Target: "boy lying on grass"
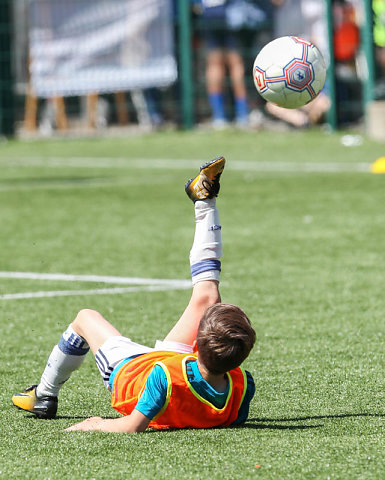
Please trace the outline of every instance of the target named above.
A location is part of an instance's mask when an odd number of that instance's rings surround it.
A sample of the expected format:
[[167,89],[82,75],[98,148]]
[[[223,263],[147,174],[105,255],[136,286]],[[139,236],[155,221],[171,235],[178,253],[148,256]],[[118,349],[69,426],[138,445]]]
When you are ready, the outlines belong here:
[[196,224],[194,240],[190,255],[190,261],[193,289],[190,301],[181,317],[163,341],[157,341],[154,348],[141,345],[125,337],[98,312],[88,309],[81,310],[53,349],[39,383],[12,397],[13,404],[20,409],[30,412],[39,418],[54,418],[57,412],[59,390],[84,360],[86,353],[91,349],[105,385],[112,392],[111,405],[124,416],[115,419],[89,418],[68,428],[67,431],[142,432],[149,426],[153,428],[203,428],[234,425],[242,423],[247,419],[250,403],[255,391],[254,381],[250,373],[239,367],[249,354],[255,342],[255,332],[242,308],[221,302],[218,286],[221,266],[220,258],[222,254],[221,229],[216,201],[220,186],[219,182],[225,163],[224,157],[218,157],[202,166],[198,175],[186,183],[185,190],[194,203]]

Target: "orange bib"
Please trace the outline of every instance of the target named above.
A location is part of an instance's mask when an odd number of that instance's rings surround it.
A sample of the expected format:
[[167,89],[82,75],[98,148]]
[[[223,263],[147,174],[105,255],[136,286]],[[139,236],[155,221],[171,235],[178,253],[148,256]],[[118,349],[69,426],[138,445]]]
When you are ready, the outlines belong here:
[[178,354],[174,352],[161,352],[157,351],[142,355],[130,361],[119,370],[114,379],[111,403],[114,408],[124,415],[129,415],[135,407],[138,400],[144,389],[146,380],[152,369],[156,364],[162,367],[167,377],[168,385],[166,400],[162,409],[149,425],[154,428],[207,428],[217,426],[228,426],[237,419],[239,409],[242,403],[247,387],[246,375],[243,369],[239,367],[227,373],[229,384],[229,391],[224,407],[219,409],[199,395],[192,387],[187,378],[186,365],[187,360],[196,360],[196,355]]

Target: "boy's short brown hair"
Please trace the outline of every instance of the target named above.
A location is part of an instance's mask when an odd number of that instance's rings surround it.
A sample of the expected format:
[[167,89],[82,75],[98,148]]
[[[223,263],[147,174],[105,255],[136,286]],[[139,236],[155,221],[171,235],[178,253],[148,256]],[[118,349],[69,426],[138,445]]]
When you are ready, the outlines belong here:
[[213,305],[207,309],[202,318],[198,328],[196,340],[198,349],[198,353],[200,360],[209,371],[214,374],[219,374],[224,373],[239,366],[248,356],[256,340],[256,334],[246,314],[240,307],[231,304],[219,303]]

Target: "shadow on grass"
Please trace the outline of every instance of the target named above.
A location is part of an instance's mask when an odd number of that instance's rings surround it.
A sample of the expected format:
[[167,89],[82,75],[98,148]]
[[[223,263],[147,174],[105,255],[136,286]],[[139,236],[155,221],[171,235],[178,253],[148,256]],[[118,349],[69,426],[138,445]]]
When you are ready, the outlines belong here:
[[[238,428],[265,429],[292,430],[301,430],[313,428],[318,428],[323,426],[322,424],[316,425],[278,425],[262,423],[249,423],[255,421],[260,422],[264,422],[269,420],[267,419],[250,419],[245,423],[239,426],[221,427],[213,427],[209,429],[227,429]],[[33,418],[37,420],[49,421],[62,420],[71,420],[75,422],[78,420],[82,421],[89,417],[83,416],[75,416],[59,415],[52,419],[39,419],[34,415],[29,414],[26,418]],[[169,428],[164,430],[168,432],[180,431],[180,429],[173,428]],[[143,433],[149,433],[156,432],[159,430],[150,428]],[[118,417],[104,417],[102,418],[113,419]],[[273,422],[274,420],[270,420]]]
[[[63,416],[57,415],[56,417],[52,418],[43,418],[45,417],[40,418],[33,414],[30,414],[26,413],[25,418],[34,419],[38,421],[52,421],[65,419],[72,420],[84,420],[88,418],[87,416]],[[117,418],[115,417],[110,417],[111,418]],[[108,418],[108,417],[104,417],[104,418]]]
[[352,414],[345,414],[325,415],[305,416],[301,417],[287,418],[249,418],[248,421],[263,422],[281,422],[302,421],[313,420],[332,419],[358,417],[366,417],[381,418],[385,418],[385,414],[364,413],[360,413],[356,414],[350,413]]
[[[347,414],[325,415],[320,415],[286,418],[248,418],[246,422],[243,424],[226,427],[211,427],[210,429],[255,429],[260,430],[264,429],[277,430],[302,430],[320,428],[324,427],[324,424],[320,423],[311,425],[305,424],[290,424],[290,422],[299,422],[315,420],[337,419],[367,417],[378,418],[385,418],[385,414],[358,413],[360,414]],[[78,420],[84,420],[89,417],[81,416],[60,415],[52,419],[44,419],[53,421],[62,419],[75,421]],[[165,432],[177,432],[181,430],[179,429],[170,428],[163,430]],[[149,433],[158,432],[159,430],[150,428],[143,433]],[[37,417],[33,415],[28,415],[27,418],[32,418],[37,419]],[[112,419],[117,418],[119,417],[102,417]]]
[[[271,423],[260,423],[268,420],[256,419],[248,419],[245,423],[236,427],[236,428],[257,429],[261,429],[284,430],[301,430],[318,428],[323,427],[323,424],[307,425],[285,425],[279,424],[279,425]],[[252,422],[259,422],[257,423],[250,423]],[[275,420],[270,420],[273,421]]]
[[290,430],[317,428],[323,427],[323,424],[307,425],[298,425],[286,424],[289,422],[298,422],[316,420],[336,419],[353,418],[365,417],[380,418],[385,418],[384,414],[359,413],[357,414],[347,414],[325,415],[319,415],[288,418],[248,418],[245,424],[241,425],[241,428],[267,429]]

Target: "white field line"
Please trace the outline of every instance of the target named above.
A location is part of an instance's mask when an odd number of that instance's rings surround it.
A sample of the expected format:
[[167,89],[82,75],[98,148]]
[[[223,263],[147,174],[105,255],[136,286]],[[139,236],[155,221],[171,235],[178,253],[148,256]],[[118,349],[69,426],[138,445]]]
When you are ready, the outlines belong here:
[[[29,168],[43,167],[60,168],[107,169],[111,171],[115,169],[133,169],[190,170],[191,174],[205,160],[136,159],[114,158],[94,158],[72,157],[68,158],[58,157],[52,157],[44,159],[33,158],[18,160],[0,160],[0,168],[6,166],[16,168],[24,167]],[[227,165],[226,169],[246,173],[256,172],[267,173],[302,173],[306,174],[319,173],[333,174],[344,173],[370,173],[371,163],[336,163],[330,162],[326,163],[276,162],[254,162],[236,161]],[[138,185],[138,179],[131,174],[117,176],[109,176],[101,178],[71,179],[64,178],[53,181],[42,179],[35,181],[26,181],[18,184],[6,183],[0,184],[0,192],[20,191],[80,189],[109,187],[119,185]],[[141,185],[148,184],[155,185],[165,181],[159,176],[155,175],[140,179]]]
[[158,279],[135,277],[106,276],[92,275],[79,275],[56,273],[19,272],[5,271],[0,272],[0,278],[19,279],[44,280],[55,281],[84,282],[91,282],[111,284],[136,285],[163,285],[174,286],[184,284],[191,286],[191,284],[188,280],[166,279]]
[[[122,185],[126,186],[131,185],[138,185],[138,179],[134,176],[129,177],[127,176],[112,177],[79,179],[67,179],[65,178],[52,181],[43,179],[36,181],[29,182],[29,179],[19,184],[0,184],[0,192],[17,191],[50,190],[80,189],[109,187],[113,186]],[[144,179],[139,180],[141,185],[152,185],[164,183],[164,179],[161,175],[155,176],[148,176]]]
[[[208,159],[201,159],[190,160],[182,159],[149,159],[141,158],[131,159],[119,157],[102,157],[98,158],[80,157],[56,157],[40,158],[30,157],[32,158],[14,159],[0,159],[0,166],[15,167],[44,167],[57,168],[61,167],[103,169],[109,169],[113,168],[122,169],[128,168],[149,169],[174,169],[183,170],[198,167]],[[371,164],[366,162],[348,162],[350,163],[330,162],[315,163],[309,162],[284,162],[234,161],[227,163],[226,170],[243,171],[280,172],[314,172],[327,173],[350,172],[370,172],[370,168]]]
[[[144,291],[152,292],[159,291],[166,291],[178,289],[186,289],[186,286],[181,284],[180,286],[174,285],[175,286],[167,285],[162,286],[160,285],[145,286],[131,287],[121,287],[100,289],[80,290],[66,290],[48,291],[26,292],[0,295],[0,300],[30,299],[33,298],[59,297],[70,296],[78,296],[114,294],[120,294]],[[188,288],[192,285],[190,284]]]
[[33,298],[73,296],[112,294],[121,294],[142,291],[165,291],[191,288],[191,281],[187,280],[165,279],[155,279],[132,277],[100,276],[94,275],[79,275],[59,274],[24,272],[0,272],[0,278],[56,281],[79,282],[92,282],[109,284],[136,285],[128,287],[118,287],[94,289],[82,290],[61,290],[13,293],[0,295],[0,300],[24,299]]

